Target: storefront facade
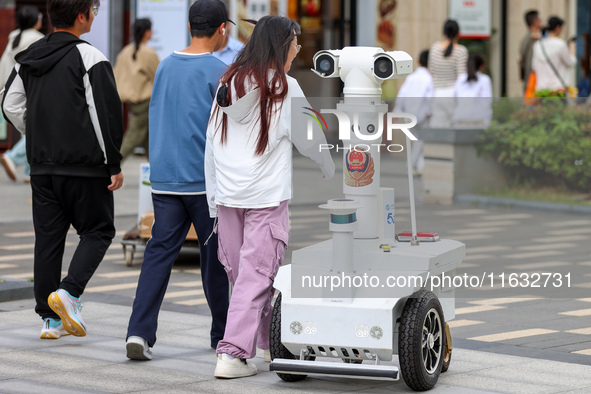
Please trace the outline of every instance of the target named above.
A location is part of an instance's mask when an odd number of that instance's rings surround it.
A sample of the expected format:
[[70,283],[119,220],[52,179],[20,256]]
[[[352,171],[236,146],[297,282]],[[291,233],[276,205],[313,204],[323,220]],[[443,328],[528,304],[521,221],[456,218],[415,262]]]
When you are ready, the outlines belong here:
[[[244,41],[252,28],[240,19],[256,19],[265,14],[285,15],[300,22],[303,32],[299,39],[302,49],[292,73],[300,79],[306,93],[314,96],[337,94],[339,85],[335,84],[326,90],[319,86],[308,71],[311,66],[313,54],[322,49],[334,49],[349,45],[380,46],[387,50],[403,50],[416,58],[421,50],[429,48],[436,41],[442,39],[442,27],[445,20],[450,14],[450,4],[455,0],[225,0],[232,18],[238,25],[233,28],[232,35]],[[566,20],[563,38],[577,37],[577,53],[579,63],[574,80],[589,78],[589,62],[591,34],[591,3],[587,0],[466,0],[460,2],[467,6],[483,2],[487,3],[491,37],[470,42],[477,48],[484,48],[493,82],[495,96],[519,96],[521,92],[518,67],[520,41],[527,32],[523,18],[524,12],[536,8],[545,22],[550,15],[557,15]],[[100,29],[107,28],[107,43],[104,50],[111,61],[130,38],[130,28],[135,15],[142,16],[138,13],[142,3],[149,0],[102,0],[110,6],[99,17],[108,18],[108,22]],[[0,0],[0,49],[6,46],[8,35],[15,27],[14,19],[16,8],[26,4],[35,4],[45,14],[46,0]],[[388,90],[388,95],[395,95],[399,83],[394,83]],[[51,29],[48,19],[44,18],[43,32],[47,33]],[[182,26],[187,22],[180,18],[177,23]],[[188,32],[181,41],[189,41]],[[194,1],[187,0],[187,7]]]

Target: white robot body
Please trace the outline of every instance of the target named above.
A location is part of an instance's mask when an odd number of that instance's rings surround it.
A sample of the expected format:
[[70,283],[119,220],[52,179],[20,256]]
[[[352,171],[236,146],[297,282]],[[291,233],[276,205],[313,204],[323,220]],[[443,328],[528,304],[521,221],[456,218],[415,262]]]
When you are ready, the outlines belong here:
[[[338,130],[343,142],[343,198],[332,200],[319,208],[330,210],[329,230],[333,233],[332,239],[294,251],[291,264],[281,267],[273,285],[280,293],[280,319],[273,318],[272,333],[280,328],[280,346],[271,342],[271,355],[282,346],[290,353],[274,359],[269,368],[285,380],[295,381],[291,374],[300,375],[313,374],[397,380],[400,376],[395,366],[380,366],[378,361],[389,361],[398,351],[401,317],[412,296],[423,296],[428,289],[430,300],[436,297],[438,307],[427,312],[440,331],[430,333],[418,341],[418,346],[428,346],[427,353],[442,356],[443,322],[455,318],[455,290],[443,280],[433,281],[429,278],[454,275],[465,254],[465,245],[457,241],[444,239],[437,242],[418,242],[415,227],[414,197],[411,189],[412,242],[396,242],[394,189],[380,187],[380,138],[384,133],[383,121],[388,108],[381,101],[381,85],[384,80],[401,77],[412,72],[412,57],[401,51],[385,52],[380,48],[348,47],[341,50],[321,51],[314,56],[315,73],[325,78],[340,77],[345,84],[343,101],[337,105],[337,112],[346,113],[350,123],[344,123],[352,130]],[[427,386],[422,381],[407,383],[412,388],[421,390],[436,382],[441,364],[427,368],[428,362],[424,360]],[[311,360],[318,357],[341,358],[349,364]],[[339,281],[339,285],[351,281],[352,285],[339,287],[338,291],[333,291],[334,281]],[[364,360],[372,360],[376,365],[354,365]],[[365,281],[358,287],[354,281],[364,277]],[[409,167],[409,184],[412,189],[412,174]],[[430,374],[437,372],[433,383]]]

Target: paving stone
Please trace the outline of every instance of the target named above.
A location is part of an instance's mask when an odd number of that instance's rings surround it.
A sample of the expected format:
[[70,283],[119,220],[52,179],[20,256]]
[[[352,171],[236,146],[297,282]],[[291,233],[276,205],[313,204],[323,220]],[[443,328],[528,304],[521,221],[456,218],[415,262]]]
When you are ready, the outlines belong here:
[[[5,393],[11,393],[15,394],[19,393],[26,394],[36,393],[53,394],[78,394],[81,392],[77,389],[74,389],[63,386],[48,386],[42,383],[31,382],[24,380],[13,379],[6,381],[2,381],[0,377],[0,392]],[[88,394],[97,393],[101,393],[101,391],[84,391]]]

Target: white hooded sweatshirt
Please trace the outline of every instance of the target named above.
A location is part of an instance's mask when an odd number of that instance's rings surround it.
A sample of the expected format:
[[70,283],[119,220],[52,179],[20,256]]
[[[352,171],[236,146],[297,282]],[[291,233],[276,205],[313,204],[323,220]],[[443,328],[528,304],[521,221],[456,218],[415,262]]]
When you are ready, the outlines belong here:
[[[303,98],[302,103],[309,107],[303,92],[295,79],[287,75],[288,92],[280,110],[276,111],[270,123],[268,145],[264,153],[258,157],[255,153],[259,128],[259,90],[247,88],[244,96],[238,100],[232,85],[232,104],[223,108],[214,100],[207,132],[205,163],[206,188],[211,218],[217,214],[217,205],[238,208],[263,208],[277,206],[282,202],[292,198],[292,143],[301,154],[310,158],[316,162],[327,180],[334,176],[335,166],[328,150],[319,151],[320,144],[326,144],[326,138],[319,128],[314,129],[312,141],[307,139],[306,124],[306,117],[297,117],[292,129],[292,98]],[[227,116],[227,139],[225,144],[221,145],[221,113],[215,118],[219,107]]]
[[38,31],[32,28],[23,30],[19,44],[14,48],[12,47],[15,39],[20,32],[19,29],[12,31],[9,35],[8,44],[0,59],[0,91],[3,90],[6,83],[16,63],[15,56],[22,51],[26,49],[33,43],[44,37],[44,35]]

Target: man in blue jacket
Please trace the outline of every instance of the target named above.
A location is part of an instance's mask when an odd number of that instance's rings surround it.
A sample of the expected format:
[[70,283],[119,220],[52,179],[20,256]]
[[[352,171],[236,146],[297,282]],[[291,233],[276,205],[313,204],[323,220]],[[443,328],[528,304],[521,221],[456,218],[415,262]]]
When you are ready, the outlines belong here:
[[[120,166],[121,156],[119,151],[123,133],[122,110],[111,66],[105,56],[98,50],[79,38],[81,34],[88,33],[99,10],[99,0],[48,0],[48,13],[55,32],[44,37],[16,56],[16,65],[7,82],[2,106],[6,119],[27,136],[26,145],[30,166],[35,236],[34,275],[35,310],[44,320],[41,337],[55,339],[68,333],[77,336],[86,336],[86,326],[80,314],[82,305],[79,300],[88,282],[102,260],[115,234],[113,191],[122,187],[123,177]],[[77,230],[80,241],[69,266],[67,277],[60,279],[66,236],[71,224]]]
[[174,261],[178,255],[192,222],[199,238],[201,271],[204,292],[212,314],[211,347],[216,349],[218,341],[223,338],[229,301],[228,277],[217,257],[217,235],[213,233],[213,220],[209,216],[205,185],[204,162],[206,131],[213,99],[220,78],[226,70],[225,64],[211,55],[223,44],[228,17],[224,4],[218,0],[198,0],[189,10],[189,27],[193,38],[188,48],[176,51],[162,61],[157,69],[149,111],[151,182],[155,218],[152,230],[152,238],[148,241],[128,329],[126,349],[128,359],[150,360],[152,356],[151,348],[155,344],[158,315],[166,290]]

